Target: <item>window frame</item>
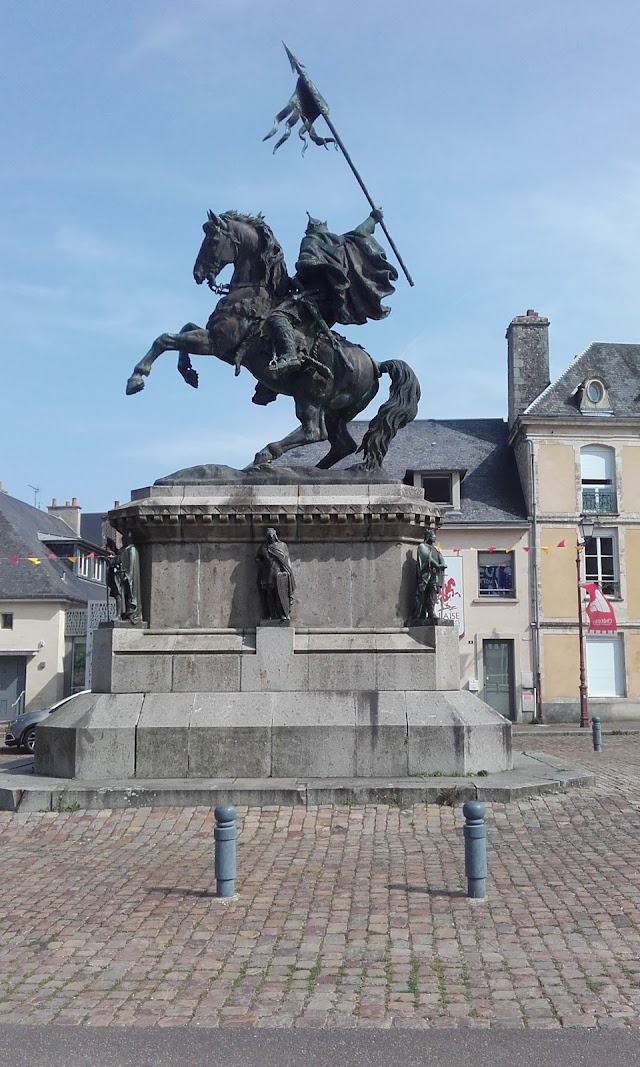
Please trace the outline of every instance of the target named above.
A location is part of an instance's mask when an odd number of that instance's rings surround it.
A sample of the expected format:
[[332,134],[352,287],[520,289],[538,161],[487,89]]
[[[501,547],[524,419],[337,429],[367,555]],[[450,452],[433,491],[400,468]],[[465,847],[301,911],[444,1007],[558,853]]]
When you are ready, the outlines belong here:
[[[616,482],[616,456],[615,449],[611,446],[595,444],[591,444],[580,447],[580,512],[590,514],[616,514],[618,510]],[[591,478],[585,477],[585,461],[589,456],[603,459],[606,477],[602,478]],[[586,494],[592,495],[593,507],[592,502]]]
[[106,581],[106,558],[102,556],[94,551],[93,556],[88,552],[83,549],[77,548],[75,553],[76,557],[75,572],[77,576],[85,580],[103,583]]
[[[606,527],[595,527],[592,536],[587,540],[584,550],[584,562],[583,566],[584,580],[588,582],[595,582],[608,599],[621,599],[618,534],[617,529]],[[602,566],[603,554],[599,542],[606,538],[612,540],[611,560],[612,559],[613,578],[604,576]],[[587,567],[588,561],[595,560],[596,564],[595,569]],[[588,551],[596,542],[596,550],[595,554]],[[613,586],[613,593],[607,587]]]
[[[516,598],[515,554],[504,550],[477,549],[477,563],[476,567],[477,577],[478,598],[486,601],[505,600],[512,600]],[[499,561],[501,557],[510,564],[511,584],[510,588],[483,589],[481,583],[481,567],[500,566]],[[486,557],[494,560],[493,564],[482,562],[481,557]]]
[[[627,691],[625,649],[621,633],[605,636],[597,635],[587,635],[585,639],[585,649],[587,692],[590,700],[608,700],[625,698]],[[613,662],[614,689],[620,691],[596,693],[592,691],[595,687],[594,680],[593,661],[590,654],[592,649],[606,647],[612,648]],[[591,666],[591,681],[589,676]]]
[[2,612],[0,615],[0,629],[13,630],[14,628],[14,612]]
[[[69,670],[69,682],[70,696],[85,690],[86,686],[87,650],[87,635],[76,635],[71,638]],[[78,668],[80,673],[81,681],[77,679],[77,673]]]
[[[453,481],[452,472],[421,472],[421,484],[426,500],[439,507],[453,507],[454,503],[453,492]],[[444,500],[439,500],[427,495],[427,490],[425,484],[426,481],[437,481],[446,482],[448,486],[448,499]]]
[[[603,383],[598,378],[592,378],[587,381],[585,388],[585,392],[588,399],[593,405],[597,405],[601,403],[604,398],[605,390]],[[597,392],[596,397],[592,396],[590,392],[594,387]]]

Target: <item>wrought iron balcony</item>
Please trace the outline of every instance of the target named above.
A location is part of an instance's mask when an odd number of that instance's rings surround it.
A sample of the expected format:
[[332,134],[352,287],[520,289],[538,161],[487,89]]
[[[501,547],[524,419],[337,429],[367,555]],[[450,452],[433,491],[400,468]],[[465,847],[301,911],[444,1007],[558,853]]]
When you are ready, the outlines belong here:
[[585,513],[602,513],[613,514],[617,513],[617,500],[615,490],[608,488],[594,487],[582,488],[582,511]]

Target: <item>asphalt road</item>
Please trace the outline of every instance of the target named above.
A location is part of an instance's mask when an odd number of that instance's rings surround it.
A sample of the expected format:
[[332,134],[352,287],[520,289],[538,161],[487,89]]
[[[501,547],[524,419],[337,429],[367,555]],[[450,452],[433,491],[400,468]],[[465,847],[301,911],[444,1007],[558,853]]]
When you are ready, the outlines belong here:
[[487,1031],[473,1030],[374,1029],[369,1032],[314,1029],[289,1031],[269,1030],[190,1028],[159,1029],[0,1025],[0,1067],[174,1067],[185,1062],[191,1067],[215,1063],[217,1067],[282,1067],[292,1064],[314,1067],[473,1067],[633,1067],[640,1062],[640,1038],[636,1029],[540,1031],[509,1029]]

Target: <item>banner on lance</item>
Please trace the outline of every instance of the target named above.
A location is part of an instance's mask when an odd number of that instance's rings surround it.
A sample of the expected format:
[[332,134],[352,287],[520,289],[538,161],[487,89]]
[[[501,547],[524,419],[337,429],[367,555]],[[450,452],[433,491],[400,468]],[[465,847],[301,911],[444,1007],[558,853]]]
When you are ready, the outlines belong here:
[[448,556],[443,554],[447,567],[444,578],[444,583],[436,605],[436,613],[438,617],[453,620],[459,636],[464,636],[464,606],[463,583],[463,561],[460,555]]
[[586,614],[589,634],[615,634],[617,630],[617,623],[613,607],[603,592],[595,582],[587,582],[580,585],[583,591],[583,606]]

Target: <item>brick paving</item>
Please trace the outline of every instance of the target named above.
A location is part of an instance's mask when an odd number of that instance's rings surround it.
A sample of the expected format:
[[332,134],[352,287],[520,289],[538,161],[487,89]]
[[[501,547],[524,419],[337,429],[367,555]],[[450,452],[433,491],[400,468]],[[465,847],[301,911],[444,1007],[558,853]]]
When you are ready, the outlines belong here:
[[598,772],[597,787],[487,808],[490,882],[486,901],[470,901],[464,894],[462,810],[432,805],[240,810],[238,898],[224,903],[212,897],[212,812],[205,808],[25,814],[0,813],[0,866],[3,890],[0,908],[0,1021],[158,1027],[593,1027],[640,1026],[640,736],[605,736],[605,751],[595,756],[586,733],[572,737],[520,736],[517,746],[577,760]]

